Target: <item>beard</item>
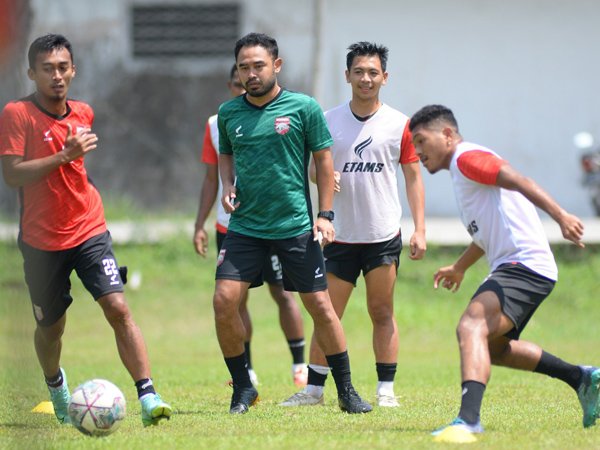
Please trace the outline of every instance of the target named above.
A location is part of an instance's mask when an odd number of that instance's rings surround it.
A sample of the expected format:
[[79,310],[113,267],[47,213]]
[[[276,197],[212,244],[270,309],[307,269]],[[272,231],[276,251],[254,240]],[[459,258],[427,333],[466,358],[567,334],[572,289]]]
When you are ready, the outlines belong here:
[[247,81],[245,88],[247,94],[253,97],[261,97],[263,96],[272,90],[276,83],[276,77],[274,76],[268,80],[264,83],[257,87],[253,90],[248,84]]

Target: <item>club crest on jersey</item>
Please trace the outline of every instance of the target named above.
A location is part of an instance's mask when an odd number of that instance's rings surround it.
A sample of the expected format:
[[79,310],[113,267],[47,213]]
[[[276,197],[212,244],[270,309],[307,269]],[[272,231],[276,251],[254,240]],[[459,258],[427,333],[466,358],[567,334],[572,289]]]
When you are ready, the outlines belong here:
[[274,127],[275,125],[275,130],[278,134],[283,135],[284,135],[289,131],[290,127],[290,118],[288,117],[279,117],[275,119]]

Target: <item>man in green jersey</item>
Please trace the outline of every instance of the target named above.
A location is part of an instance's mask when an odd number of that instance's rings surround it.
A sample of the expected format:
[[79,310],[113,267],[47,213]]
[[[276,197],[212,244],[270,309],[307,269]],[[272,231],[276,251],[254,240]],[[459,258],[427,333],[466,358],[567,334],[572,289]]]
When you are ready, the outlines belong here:
[[[239,312],[240,300],[261,270],[266,255],[272,248],[282,263],[285,290],[297,290],[314,323],[314,335],[325,354],[337,387],[339,408],[350,413],[371,412],[371,406],[360,398],[352,386],[344,332],[328,295],[323,257],[317,236],[321,235],[324,243],[332,242],[335,237],[332,207],[334,182],[332,158],[329,149],[332,139],[321,109],[314,99],[305,95],[284,90],[276,82],[282,65],[276,40],[264,34],[250,33],[236,42],[235,57],[240,79],[247,93],[221,105],[218,115],[219,141],[219,168],[223,186],[222,204],[231,217],[227,234],[217,260],[215,295],[213,300],[217,337],[233,381],[233,392],[230,408],[232,414],[245,414],[259,396],[248,375],[244,350],[244,328]],[[307,170],[311,152],[316,164],[319,211],[315,224],[312,219]]]

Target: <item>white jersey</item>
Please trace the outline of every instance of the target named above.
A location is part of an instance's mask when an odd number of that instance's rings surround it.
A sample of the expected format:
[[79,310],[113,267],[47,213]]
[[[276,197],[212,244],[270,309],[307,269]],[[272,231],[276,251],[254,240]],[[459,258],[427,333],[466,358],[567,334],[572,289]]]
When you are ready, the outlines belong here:
[[[212,149],[210,147],[202,149],[205,152],[213,152],[218,162],[219,135],[217,123],[217,115],[215,114],[208,119],[208,124],[210,135],[210,141],[212,145]],[[218,190],[216,204],[217,202],[217,224],[226,229],[229,224],[230,214],[226,213],[221,202],[222,192],[222,183],[219,170],[218,181]]]
[[348,102],[326,112],[325,116],[334,141],[331,148],[335,170],[341,174],[339,193],[335,193],[333,206],[335,218],[336,243],[374,243],[387,241],[393,238],[399,233],[402,210],[399,198],[397,174],[400,163],[418,162],[408,129],[408,117],[384,103],[375,114],[365,121],[358,120],[351,110]]
[[462,168],[459,159],[463,154],[474,151],[473,155],[483,152],[499,157],[491,150],[471,143],[463,142],[457,146],[449,168],[456,198],[462,221],[476,245],[484,250],[491,270],[495,270],[501,264],[518,262],[543,276],[553,280],[557,279],[557,267],[537,211],[534,205],[519,192],[504,189],[494,185],[484,184],[466,176],[466,168]]

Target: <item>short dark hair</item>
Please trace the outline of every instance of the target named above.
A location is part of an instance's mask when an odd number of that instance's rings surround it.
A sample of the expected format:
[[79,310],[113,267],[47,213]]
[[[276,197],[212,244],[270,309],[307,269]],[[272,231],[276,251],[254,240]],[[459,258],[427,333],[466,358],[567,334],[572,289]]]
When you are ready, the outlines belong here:
[[349,71],[356,56],[373,56],[377,55],[380,59],[382,70],[386,72],[388,53],[389,51],[387,47],[373,43],[364,41],[360,41],[349,46],[346,58],[346,66]]
[[448,108],[442,105],[428,105],[423,107],[412,116],[409,123],[409,128],[411,132],[419,126],[427,126],[434,121],[441,121],[455,128],[456,132],[459,132],[458,124],[452,111]]
[[238,69],[236,63],[234,63],[231,68],[230,71],[229,81],[230,79],[231,81],[234,77],[234,76],[238,71]]
[[64,48],[67,49],[71,57],[71,62],[74,63],[73,50],[70,42],[63,35],[57,34],[48,34],[43,36],[36,38],[29,47],[28,56],[29,65],[30,69],[34,69],[37,55],[41,53],[45,53]]
[[277,41],[273,38],[265,34],[261,33],[256,33],[252,32],[244,36],[237,41],[235,45],[234,56],[236,61],[241,48],[247,46],[247,47],[260,46],[267,50],[274,60],[278,58],[278,46]]

